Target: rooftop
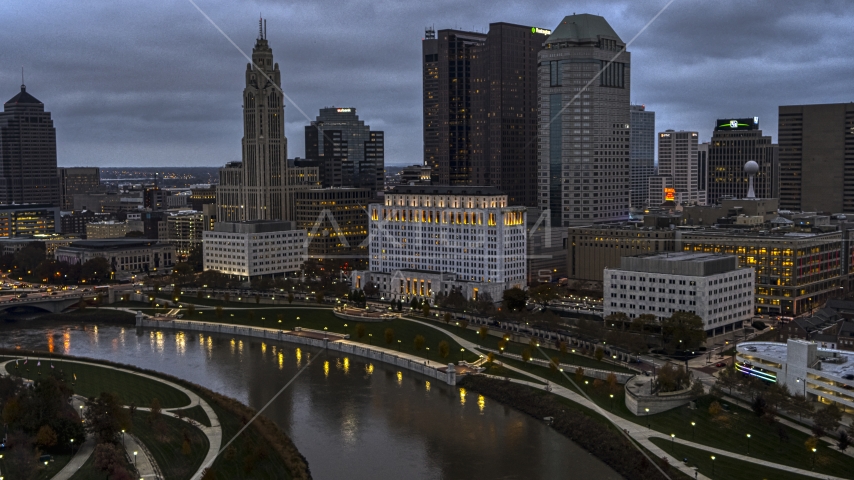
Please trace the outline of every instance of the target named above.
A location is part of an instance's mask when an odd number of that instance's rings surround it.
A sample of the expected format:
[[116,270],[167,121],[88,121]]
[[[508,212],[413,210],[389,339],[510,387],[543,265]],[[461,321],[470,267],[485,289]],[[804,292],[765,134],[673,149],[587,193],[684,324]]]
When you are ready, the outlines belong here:
[[589,14],[574,14],[565,17],[546,40],[546,44],[562,42],[568,42],[590,40],[597,40],[599,36],[608,37],[623,42],[607,21],[601,16]]
[[490,186],[440,186],[418,185],[404,185],[394,187],[388,194],[410,194],[433,195],[474,195],[481,196],[504,195],[504,193],[496,187]]
[[[835,376],[842,377],[843,375],[854,374],[854,352],[821,348],[817,348],[817,355],[819,359],[823,357],[831,357],[835,354],[839,357],[843,357],[844,361],[837,363],[821,362],[821,371],[829,373]],[[739,353],[750,354],[754,353],[765,356],[781,363],[785,363],[787,359],[787,353],[788,347],[786,343],[764,342],[747,342],[736,345]],[[747,350],[748,347],[756,350]]]
[[16,95],[6,102],[5,101],[5,105],[27,104],[36,105],[40,105],[43,103],[28,93],[27,94],[25,85],[21,85],[21,91]]

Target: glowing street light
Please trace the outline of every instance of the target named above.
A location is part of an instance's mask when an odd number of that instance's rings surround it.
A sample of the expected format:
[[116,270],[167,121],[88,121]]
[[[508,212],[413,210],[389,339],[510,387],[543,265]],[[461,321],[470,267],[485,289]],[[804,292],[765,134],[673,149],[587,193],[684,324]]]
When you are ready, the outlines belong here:
[[716,458],[713,454],[711,457],[713,470],[712,474],[714,475],[715,471],[715,462],[714,462]]
[[749,456],[750,452],[750,441],[751,435],[749,432],[747,435],[746,433],[747,441],[747,453]]
[[696,423],[692,421],[691,423],[692,429],[692,442],[695,438],[695,429]]
[[673,451],[675,447],[675,434],[672,433],[670,434],[671,438],[671,450]]

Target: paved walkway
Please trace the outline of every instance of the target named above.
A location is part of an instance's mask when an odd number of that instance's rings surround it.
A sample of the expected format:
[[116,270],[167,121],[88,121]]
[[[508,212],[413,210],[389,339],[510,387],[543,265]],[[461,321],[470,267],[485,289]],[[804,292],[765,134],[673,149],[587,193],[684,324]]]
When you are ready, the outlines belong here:
[[[158,478],[157,473],[159,470],[154,459],[150,457],[148,451],[136,437],[128,433],[123,435],[124,447],[128,456],[134,464],[139,474],[140,478]],[[135,451],[138,455],[133,455]]]
[[[551,392],[595,411],[607,419],[628,434],[631,438],[658,457],[666,458],[671,466],[678,469],[692,478],[695,474],[695,470],[685,465],[682,460],[674,457],[650,441],[651,438],[659,438],[667,440],[672,440],[669,436],[656,431],[650,430],[644,426],[611,414],[579,394],[562,386],[551,383],[547,380],[520,369],[504,364],[505,368],[530,377],[549,385],[545,385],[511,378],[508,381],[543,390],[549,387]],[[769,462],[752,457],[676,438],[675,442],[714,454],[764,466],[770,468],[787,471],[808,477],[826,480],[847,480],[842,478]],[[401,317],[405,320],[425,325],[445,333],[465,348],[479,354],[476,345],[440,327],[422,321]],[[698,474],[697,479],[709,479],[705,475]]]
[[[181,407],[164,409],[162,413],[178,418],[174,411],[195,407],[200,405],[210,420],[211,426],[209,427],[185,420],[199,428],[207,436],[209,443],[209,450],[202,464],[193,476],[192,480],[200,479],[203,473],[204,466],[212,462],[217,455],[222,444],[222,430],[217,415],[207,402],[201,399],[197,394],[190,390],[167,380],[158,377],[135,371],[102,364],[68,359],[63,359],[64,362],[90,365],[110,369],[143,377],[162,383],[182,392],[187,395],[190,400],[189,404]],[[88,438],[81,450],[85,457],[66,477],[60,477],[58,473],[52,480],[65,480],[80,468],[91,453],[94,448],[94,440]],[[77,454],[72,460],[60,473],[64,472],[72,463],[77,464],[76,460],[83,455]],[[5,365],[15,359],[0,363],[0,369],[5,370]],[[86,445],[91,442],[91,447],[87,452]],[[137,410],[144,411],[149,409],[140,408]],[[75,405],[75,409],[79,410],[79,405]]]

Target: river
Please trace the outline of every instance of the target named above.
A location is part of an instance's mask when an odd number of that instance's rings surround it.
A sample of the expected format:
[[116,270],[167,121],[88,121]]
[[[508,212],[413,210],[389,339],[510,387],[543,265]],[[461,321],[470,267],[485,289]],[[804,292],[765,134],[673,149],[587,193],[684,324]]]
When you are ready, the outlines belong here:
[[543,423],[479,395],[392,366],[288,344],[269,343],[242,337],[138,329],[113,325],[67,325],[37,321],[0,324],[0,346],[42,350],[125,363],[174,375],[237,399],[257,409],[262,407],[312,358],[312,363],[264,412],[290,435],[307,460],[315,480],[337,479],[615,479],[622,478],[609,467]]

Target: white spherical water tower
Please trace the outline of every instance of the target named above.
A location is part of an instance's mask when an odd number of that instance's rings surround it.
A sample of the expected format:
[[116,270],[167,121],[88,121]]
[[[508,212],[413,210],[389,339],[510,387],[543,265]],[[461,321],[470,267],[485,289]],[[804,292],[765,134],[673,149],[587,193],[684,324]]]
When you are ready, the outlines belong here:
[[750,199],[755,198],[754,185],[754,177],[759,171],[759,166],[757,162],[751,160],[747,162],[744,166],[744,171],[749,177],[749,186],[746,198]]

